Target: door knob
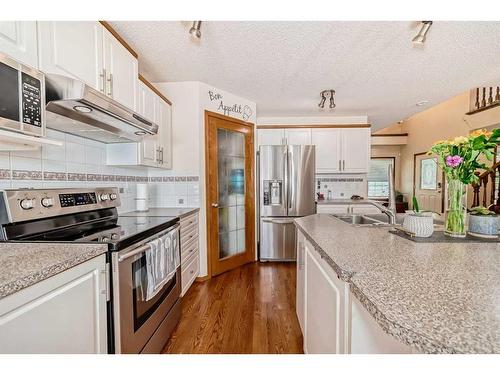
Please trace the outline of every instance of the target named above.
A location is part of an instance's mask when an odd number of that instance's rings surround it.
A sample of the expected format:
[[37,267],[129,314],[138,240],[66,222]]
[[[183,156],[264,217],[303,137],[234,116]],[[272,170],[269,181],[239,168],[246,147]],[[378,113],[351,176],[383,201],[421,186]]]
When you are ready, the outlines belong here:
[[211,206],[215,208],[217,208],[219,206],[218,203],[212,203]]

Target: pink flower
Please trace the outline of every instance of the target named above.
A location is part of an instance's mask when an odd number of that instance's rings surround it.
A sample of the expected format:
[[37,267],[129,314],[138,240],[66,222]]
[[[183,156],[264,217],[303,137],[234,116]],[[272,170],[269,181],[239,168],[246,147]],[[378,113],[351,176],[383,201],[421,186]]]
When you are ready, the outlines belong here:
[[458,155],[453,155],[455,156],[448,155],[445,160],[447,166],[454,168],[458,167],[463,161],[463,159],[462,157]]

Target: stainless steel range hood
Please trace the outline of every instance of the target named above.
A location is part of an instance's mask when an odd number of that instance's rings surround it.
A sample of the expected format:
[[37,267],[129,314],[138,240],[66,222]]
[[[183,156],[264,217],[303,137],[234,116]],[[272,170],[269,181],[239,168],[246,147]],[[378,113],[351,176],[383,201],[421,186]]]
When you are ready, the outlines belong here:
[[46,93],[47,127],[64,132],[106,143],[122,143],[139,142],[146,135],[156,134],[158,130],[158,125],[146,119],[95,89],[78,80],[56,74],[46,74]]

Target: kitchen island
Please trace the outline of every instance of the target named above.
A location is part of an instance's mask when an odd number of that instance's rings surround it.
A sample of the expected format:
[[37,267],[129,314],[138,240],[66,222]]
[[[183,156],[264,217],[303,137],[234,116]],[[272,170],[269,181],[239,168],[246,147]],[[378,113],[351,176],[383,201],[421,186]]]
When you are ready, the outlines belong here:
[[500,243],[416,243],[389,233],[388,228],[366,227],[355,227],[326,214],[317,214],[294,220],[299,232],[313,248],[314,255],[339,279],[332,282],[343,282],[347,289],[344,308],[339,310],[346,316],[344,333],[345,341],[344,352],[354,352],[352,339],[358,336],[358,342],[370,342],[370,338],[363,339],[354,331],[357,318],[348,315],[356,310],[356,306],[362,306],[360,314],[366,314],[384,334],[408,348],[408,352],[439,353],[500,353]]

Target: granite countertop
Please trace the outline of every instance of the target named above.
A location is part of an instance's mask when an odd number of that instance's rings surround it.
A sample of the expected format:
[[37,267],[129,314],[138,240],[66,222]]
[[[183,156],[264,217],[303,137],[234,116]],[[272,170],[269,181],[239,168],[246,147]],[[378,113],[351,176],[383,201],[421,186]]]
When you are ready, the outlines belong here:
[[106,253],[107,249],[107,244],[52,243],[0,243],[0,299],[57,274],[97,256]]
[[147,211],[133,211],[121,214],[119,216],[127,216],[150,217],[169,217],[173,216],[181,218],[189,215],[195,212],[199,211],[199,208],[151,208]]
[[297,226],[312,243],[320,254],[335,271],[342,280],[350,283],[350,290],[385,331],[406,344],[424,353],[500,353],[500,244],[484,243],[416,243],[388,233],[388,228],[356,227],[325,214],[317,214],[295,220]]

